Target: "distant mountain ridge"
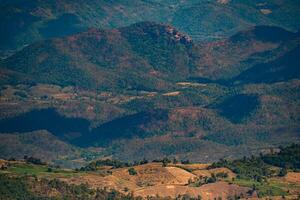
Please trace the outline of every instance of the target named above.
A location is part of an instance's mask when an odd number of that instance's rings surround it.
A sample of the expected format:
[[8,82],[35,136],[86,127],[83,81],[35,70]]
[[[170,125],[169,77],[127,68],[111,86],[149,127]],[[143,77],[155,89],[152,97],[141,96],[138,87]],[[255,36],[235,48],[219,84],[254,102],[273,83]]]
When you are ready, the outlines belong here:
[[172,27],[164,25],[147,22],[143,22],[126,28],[107,30],[90,29],[89,31],[77,34],[73,36],[41,42],[28,46],[23,50],[3,61],[1,65],[7,70],[12,70],[24,75],[23,80],[31,80],[39,82],[56,84],[61,85],[75,85],[85,88],[112,88],[110,87],[122,88],[139,87],[147,89],[158,89],[157,84],[161,84],[163,88],[168,86],[166,81],[171,74],[173,81],[182,80],[194,69],[189,60],[193,50],[193,43],[189,37],[177,31]]
[[282,28],[274,26],[264,26],[260,25],[262,26],[255,26],[248,29],[240,32],[234,35],[230,38],[231,41],[236,42],[251,38],[262,41],[267,42],[281,42],[292,39],[293,38],[299,36],[299,33],[289,32]]
[[[209,75],[224,72],[219,79],[231,74],[231,70],[235,70],[239,68],[232,66],[240,63],[258,53],[264,52],[267,56],[275,49],[291,41],[299,42],[299,34],[290,32],[276,27],[260,26],[239,33],[224,41],[208,43],[203,45],[193,42],[189,36],[178,31],[172,26],[150,22],[141,22],[124,28],[107,30],[91,29],[87,31],[70,36],[39,42],[29,46],[1,62],[1,70],[3,74],[12,74],[3,78],[2,83],[21,83],[31,82],[56,84],[63,86],[71,85],[89,89],[108,89],[113,88],[117,89],[164,90],[171,87],[172,83],[185,80],[194,76],[200,76],[204,78],[214,78]],[[251,63],[247,63],[247,69],[251,68]],[[270,33],[274,33],[271,37],[267,37]],[[285,51],[289,49],[290,44]],[[297,61],[293,62],[297,65]]]
[[296,79],[300,78],[300,68],[299,63],[300,47],[298,44],[298,46],[282,56],[273,61],[261,64],[256,65],[253,67],[241,73],[236,79],[242,82],[253,82],[260,83],[258,82],[271,83],[281,81],[285,81],[291,79]]
[[290,32],[278,27],[270,26],[255,26],[240,32],[226,39],[200,45],[201,46],[199,50],[201,59],[198,60],[199,71],[201,76],[215,80],[216,79],[232,79],[233,77],[238,75],[242,72],[252,67],[256,64],[273,60],[293,49],[299,44],[299,39],[300,37],[299,32]]
[[177,27],[180,31],[185,32],[190,35],[196,40],[213,40],[230,36],[251,26],[262,25],[270,25],[279,26],[291,30],[296,31],[300,29],[299,18],[299,11],[300,5],[298,1],[288,0],[243,1],[233,0],[224,4],[216,0],[209,1],[205,0],[180,1],[164,0],[152,0],[148,1],[128,0],[109,1],[95,0],[86,1],[78,0],[73,1],[63,0],[50,1],[34,0],[25,1],[20,0],[16,1],[1,1],[0,4],[1,13],[0,17],[0,29],[6,31],[1,33],[0,48],[4,53],[8,50],[15,50],[32,43],[46,39],[74,34],[88,29],[93,27],[103,29],[123,27],[135,23],[142,21],[151,21],[167,23]]

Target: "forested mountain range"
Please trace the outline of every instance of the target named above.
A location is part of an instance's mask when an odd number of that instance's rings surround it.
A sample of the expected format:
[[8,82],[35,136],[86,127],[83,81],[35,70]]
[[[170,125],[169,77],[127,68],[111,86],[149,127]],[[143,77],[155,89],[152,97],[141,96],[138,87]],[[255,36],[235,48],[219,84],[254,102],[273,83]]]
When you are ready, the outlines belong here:
[[72,34],[77,33],[92,27],[104,29],[121,27],[143,21],[153,21],[159,23],[166,23],[177,27],[180,31],[188,34],[196,40],[214,40],[220,38],[227,37],[249,27],[257,25],[269,25],[278,26],[292,31],[296,31],[300,29],[299,11],[300,5],[298,1],[290,0],[263,0],[255,1],[247,0],[243,1],[235,0],[185,0],[181,1],[173,0],[118,0],[114,1],[106,0],[94,0],[88,1],[78,0],[74,1],[64,0],[49,1],[35,0],[1,0],[1,13],[0,30],[6,30],[1,32],[1,49],[4,55],[11,53],[7,50],[15,50],[36,41],[54,37],[59,37]]
[[[299,114],[297,110],[299,79],[297,55],[299,51],[299,34],[271,26],[257,26],[238,33],[229,38],[211,42],[200,43],[169,25],[145,21],[125,27],[105,30],[92,29],[73,35],[41,41],[28,46],[11,56],[1,61],[2,102],[1,107],[2,111],[1,130],[9,139],[11,133],[19,133],[26,137],[38,133],[24,134],[28,132],[46,130],[65,143],[64,147],[84,149],[88,147],[102,148],[101,154],[115,156],[121,159],[152,158],[170,155],[199,160],[212,161],[224,156],[230,157],[259,152],[271,145],[283,144],[298,140]],[[234,149],[243,149],[237,154]],[[273,37],[267,37],[271,32]],[[287,136],[282,139],[281,134]]]

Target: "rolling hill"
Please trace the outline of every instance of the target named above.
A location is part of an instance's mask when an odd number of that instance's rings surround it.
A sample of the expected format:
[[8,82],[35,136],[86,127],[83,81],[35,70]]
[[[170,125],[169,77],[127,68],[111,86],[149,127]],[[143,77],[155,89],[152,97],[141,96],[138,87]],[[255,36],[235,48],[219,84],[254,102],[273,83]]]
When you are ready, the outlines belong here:
[[200,58],[198,63],[199,75],[202,77],[214,80],[219,79],[228,80],[238,75],[245,70],[249,69],[255,65],[263,63],[277,59],[281,56],[299,45],[299,33],[290,32],[278,27],[270,26],[255,26],[237,33],[226,39],[208,43],[202,44],[199,50],[200,54]]
[[[167,82],[168,76],[173,75],[172,83],[177,80],[182,80],[192,71],[193,67],[190,63],[190,59],[193,47],[189,37],[177,31],[172,27],[165,25],[157,24],[149,22],[143,22],[126,28],[106,30],[91,29],[88,31],[64,38],[54,39],[30,45],[14,55],[4,60],[1,65],[4,71],[12,71],[12,78],[8,78],[4,83],[15,81],[19,83],[31,81],[65,86],[72,85],[88,89],[105,89],[112,88],[148,90],[163,89],[169,86]],[[23,76],[20,81],[16,79],[14,73],[17,76]]]
[[260,64],[258,64],[247,70],[243,72],[238,76],[237,75],[236,80],[238,80],[242,82],[270,83],[274,82],[290,80],[291,79],[299,79],[300,75],[299,72],[299,68],[298,57],[300,53],[300,46],[298,46],[293,49],[282,56],[272,61],[266,63]]
[[0,160],[0,179],[1,183],[6,183],[0,185],[0,194],[7,199],[16,199],[20,198],[35,199],[86,199],[90,200],[103,199],[147,199],[152,198],[159,199],[185,199],[187,198],[208,200],[214,198],[230,199],[237,198],[273,198],[296,199],[299,194],[299,169],[299,145],[292,145],[285,148],[280,148],[278,153],[271,153],[255,157],[254,156],[237,160],[221,160],[213,164],[191,163],[185,161],[171,160],[167,158],[150,162],[145,159],[139,162],[127,163],[109,159],[93,161],[86,166],[75,170],[60,168],[42,163],[38,160],[32,157],[26,158],[22,160]]
[[[100,149],[97,155],[110,155],[122,160],[132,160],[145,157],[151,159],[167,156],[177,156],[198,161],[212,162],[222,157],[237,157],[261,152],[271,146],[280,144],[284,145],[299,140],[299,113],[297,112],[299,83],[297,55],[299,42],[299,34],[271,26],[257,26],[238,33],[227,39],[204,43],[195,42],[187,35],[168,25],[151,22],[141,22],[126,27],[106,30],[92,29],[69,36],[51,39],[29,45],[15,54],[1,61],[1,80],[3,87],[1,91],[1,132],[13,134],[17,132],[24,133],[45,129],[66,143],[79,147]],[[271,32],[273,37],[267,37]],[[14,127],[17,122],[20,126]],[[286,136],[283,140],[281,134]],[[37,118],[39,123],[35,124]]]

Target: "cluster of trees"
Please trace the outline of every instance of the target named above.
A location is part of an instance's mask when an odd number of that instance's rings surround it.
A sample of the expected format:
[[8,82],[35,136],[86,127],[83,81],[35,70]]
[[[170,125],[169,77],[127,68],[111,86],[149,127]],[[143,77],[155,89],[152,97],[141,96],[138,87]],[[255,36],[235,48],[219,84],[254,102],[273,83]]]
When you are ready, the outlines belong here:
[[191,197],[187,194],[183,195],[180,195],[175,198],[175,200],[202,200],[202,198],[199,194],[195,199],[195,197]]
[[[285,176],[288,170],[300,171],[300,144],[294,144],[285,148],[281,147],[279,153],[272,153],[264,155],[260,155],[258,158],[253,156],[249,158],[245,157],[241,159],[230,161],[222,159],[219,161],[211,165],[210,168],[226,167],[230,169],[235,173],[236,173],[238,178],[254,179],[254,180],[259,182],[263,181],[266,177],[275,176],[273,175],[280,176]],[[276,166],[282,168],[278,171],[274,171],[271,166]]]
[[[42,160],[38,158],[32,156],[28,156],[26,154],[23,158],[24,161],[28,163],[39,165],[44,165],[48,164],[46,162],[42,162]],[[9,161],[16,161],[17,159],[13,157],[8,158],[10,159],[6,159]]]
[[144,159],[140,161],[136,161],[132,163],[119,161],[119,160],[110,159],[106,159],[104,160],[100,160],[94,161],[88,164],[87,166],[80,168],[80,171],[96,171],[97,169],[98,168],[104,166],[110,166],[115,169],[118,168],[130,167],[140,165],[147,164],[148,162],[148,160]]
[[[144,158],[144,159],[140,161],[136,161],[132,163],[119,161],[119,160],[110,159],[100,160],[94,161],[90,163],[86,166],[79,169],[81,171],[95,171],[100,167],[106,166],[110,166],[115,169],[118,168],[131,167],[146,164],[150,162],[148,160]],[[162,159],[156,159],[151,162],[156,162],[161,163],[165,167],[170,163],[176,164],[179,163],[185,164],[189,164],[191,162],[188,160],[182,160],[180,161],[175,158],[168,158],[166,157]]]
[[106,160],[100,160],[94,161],[90,163],[86,166],[81,168],[80,171],[96,171],[98,167],[105,166],[111,166],[113,168],[120,168],[132,166],[129,163],[116,160],[108,159],[104,159]]
[[232,161],[222,160],[216,163],[214,163],[209,167],[212,168],[225,167],[230,169],[235,173],[236,173],[238,178],[253,179],[257,181],[262,181],[263,177],[270,176],[272,173],[270,166],[265,163],[259,158],[254,157],[248,158],[245,157],[242,159]]
[[175,158],[171,158],[173,159],[166,157],[162,159],[156,159],[151,162],[155,162],[162,163],[163,167],[166,167],[169,163],[178,164],[176,163],[186,164],[190,164],[190,161],[188,160],[182,160],[180,161]]
[[[57,179],[50,180],[44,179],[39,180],[31,177],[22,177],[10,176],[6,174],[0,174],[0,199],[8,199],[6,200],[15,199],[19,199],[42,200],[53,200],[74,199],[97,200],[137,200],[140,198],[134,198],[131,194],[127,195],[122,194],[114,190],[98,189],[90,189],[87,185],[83,184],[79,185],[68,184]],[[50,191],[55,191],[53,190],[57,191],[57,196],[52,196],[50,197],[45,194],[50,194]]]
[[211,183],[215,183],[217,180],[216,176],[214,174],[210,177],[198,177],[194,179],[189,179],[188,184],[191,186],[195,187],[199,187],[205,184]]
[[189,179],[188,184],[191,186],[195,187],[199,187],[205,184],[214,183],[218,181],[218,179],[227,178],[228,176],[228,174],[224,172],[221,172],[216,174],[212,173],[210,177],[198,177],[193,179]]
[[291,146],[287,147],[280,147],[280,151],[277,153],[262,155],[261,157],[264,162],[269,164],[275,166],[287,169],[290,169],[295,171],[299,171],[300,169],[300,144],[292,144]]
[[45,165],[48,164],[44,162],[43,163],[41,159],[30,156],[31,157],[25,156],[24,157],[24,161],[26,161],[28,163],[39,165]]
[[[31,192],[29,192],[26,186],[26,183],[24,179],[19,177],[10,177],[4,174],[0,174],[0,195],[1,199],[28,199],[37,200],[38,198],[34,196]],[[47,199],[45,198],[45,200],[49,200]]]

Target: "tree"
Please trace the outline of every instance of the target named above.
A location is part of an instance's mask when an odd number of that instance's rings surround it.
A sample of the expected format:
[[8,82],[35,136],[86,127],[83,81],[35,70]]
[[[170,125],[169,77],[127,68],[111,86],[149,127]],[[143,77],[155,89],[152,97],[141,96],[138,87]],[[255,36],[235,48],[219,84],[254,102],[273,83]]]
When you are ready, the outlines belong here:
[[144,158],[141,162],[140,160],[140,165],[147,164],[148,162],[148,160]]
[[215,175],[217,178],[227,178],[228,177],[228,173],[224,172],[220,172]]
[[167,166],[167,162],[163,161],[162,163],[162,167],[166,167]]
[[126,186],[123,190],[124,192],[128,192],[129,190],[128,186],[127,188]]
[[132,167],[128,169],[129,175],[137,175],[137,171]]
[[173,164],[177,164],[178,162],[179,161],[175,158],[173,158]]
[[190,161],[188,160],[181,160],[181,163],[184,164],[190,164]]
[[24,156],[24,160],[28,163],[39,165],[44,165],[47,163],[42,162],[41,159],[33,157]]
[[206,178],[205,182],[206,184],[209,183],[215,183],[217,181],[216,177],[214,173],[212,173],[211,176],[212,177]]
[[286,175],[287,173],[287,169],[285,168],[283,168],[279,171],[278,176],[282,177]]
[[162,166],[164,167],[168,166],[166,165],[171,162],[168,158],[164,158],[162,161]]

